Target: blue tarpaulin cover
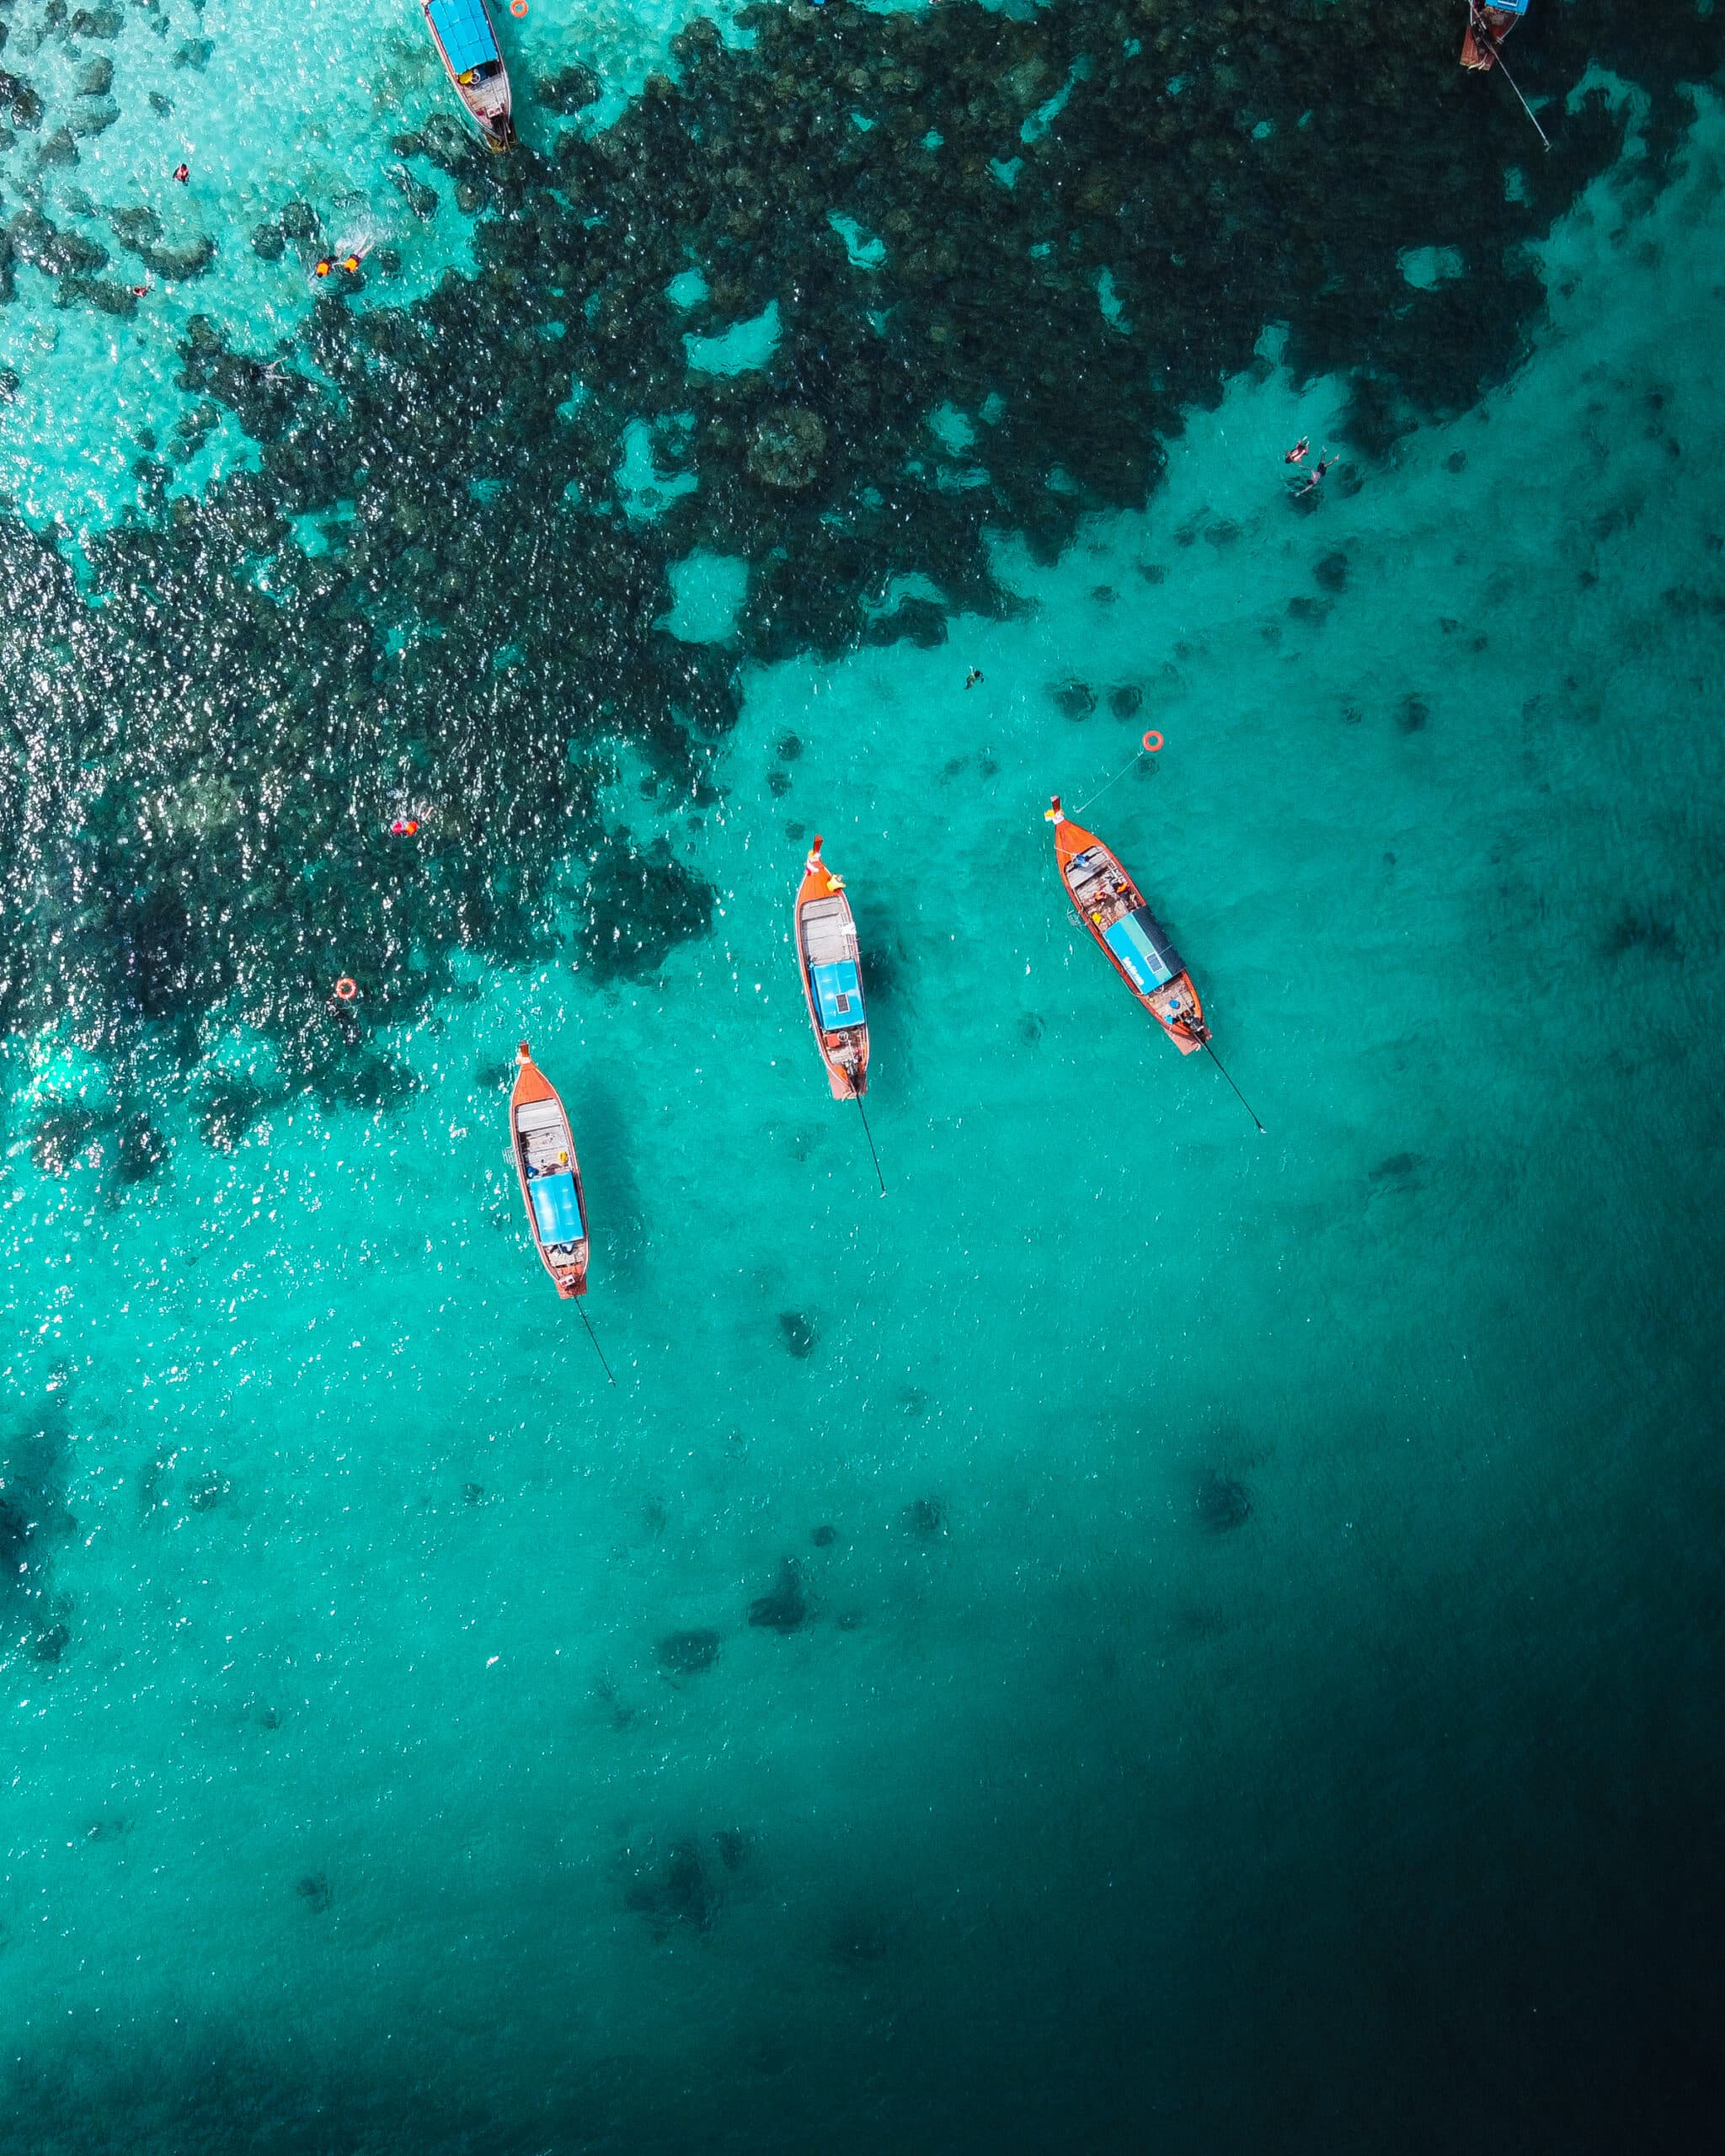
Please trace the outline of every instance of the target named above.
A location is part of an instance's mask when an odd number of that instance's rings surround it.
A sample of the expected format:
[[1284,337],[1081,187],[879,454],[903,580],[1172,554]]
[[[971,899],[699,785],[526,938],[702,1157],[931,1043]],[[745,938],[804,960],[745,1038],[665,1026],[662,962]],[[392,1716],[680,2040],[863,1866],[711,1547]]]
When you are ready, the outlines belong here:
[[569,1243],[579,1240],[584,1233],[574,1175],[568,1171],[530,1179],[528,1188],[541,1240],[550,1245]]
[[1169,949],[1161,948],[1147,931],[1141,911],[1123,916],[1104,932],[1108,946],[1140,993],[1150,994],[1172,979],[1177,969],[1167,961],[1176,955]]
[[862,1024],[864,1020],[863,1001],[857,964],[847,959],[814,967],[811,973],[823,1028],[829,1030]]
[[458,75],[499,58],[498,47],[481,0],[430,0],[428,13],[451,66]]

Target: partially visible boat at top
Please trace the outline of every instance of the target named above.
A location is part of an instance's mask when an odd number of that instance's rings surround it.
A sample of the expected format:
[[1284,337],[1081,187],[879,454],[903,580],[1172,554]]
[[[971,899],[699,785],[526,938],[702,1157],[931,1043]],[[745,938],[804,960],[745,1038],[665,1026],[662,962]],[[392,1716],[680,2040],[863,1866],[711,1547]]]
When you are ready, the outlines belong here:
[[842,879],[831,875],[821,857],[822,839],[815,835],[794,904],[793,931],[798,963],[812,1024],[836,1099],[860,1099],[867,1092],[869,1038],[861,976],[859,940]]
[[1503,0],[1501,4],[1482,4],[1482,0],[1468,0],[1469,19],[1461,53],[1461,65],[1477,71],[1490,70],[1498,58],[1498,47],[1527,10],[1529,0]]
[[509,1107],[512,1147],[535,1246],[561,1297],[570,1299],[585,1294],[590,1244],[579,1170],[568,1118],[558,1095],[532,1060],[528,1043],[521,1043],[518,1051],[517,1074]]
[[484,0],[421,0],[426,24],[455,89],[489,148],[501,152],[515,145],[510,85]]
[[1044,816],[1054,825],[1057,864],[1065,886],[1078,916],[1140,1004],[1152,1016],[1183,1055],[1205,1048],[1211,1038],[1195,985],[1167,932],[1154,916],[1137,885],[1108,846],[1065,816],[1057,795]]

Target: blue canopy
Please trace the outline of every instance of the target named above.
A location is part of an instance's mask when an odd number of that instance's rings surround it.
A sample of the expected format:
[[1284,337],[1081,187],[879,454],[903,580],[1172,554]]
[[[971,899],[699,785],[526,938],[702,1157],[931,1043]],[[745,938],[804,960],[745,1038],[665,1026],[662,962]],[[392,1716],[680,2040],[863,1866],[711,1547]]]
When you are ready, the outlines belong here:
[[1140,909],[1118,920],[1105,932],[1107,943],[1140,994],[1150,995],[1172,979],[1180,969],[1177,953],[1154,932],[1156,926],[1147,909]]
[[427,13],[450,65],[458,75],[499,59],[499,50],[482,0],[428,0]]
[[529,1180],[528,1188],[540,1236],[546,1244],[569,1244],[581,1239],[585,1234],[574,1176],[569,1170]]
[[845,960],[814,967],[811,970],[817,1005],[823,1028],[830,1031],[864,1023],[864,1007],[857,968],[854,962]]

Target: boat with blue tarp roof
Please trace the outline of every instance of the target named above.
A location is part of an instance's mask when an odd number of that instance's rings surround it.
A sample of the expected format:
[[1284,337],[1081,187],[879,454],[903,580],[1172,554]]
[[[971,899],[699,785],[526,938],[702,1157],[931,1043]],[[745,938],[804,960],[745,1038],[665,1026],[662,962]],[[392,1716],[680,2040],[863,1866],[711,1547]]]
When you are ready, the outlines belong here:
[[842,879],[831,874],[822,857],[822,839],[815,835],[793,908],[794,941],[809,1015],[835,1099],[860,1099],[867,1091],[869,1039],[861,971],[859,939]]
[[1196,988],[1177,950],[1122,863],[1107,846],[1064,814],[1057,795],[1044,816],[1054,825],[1057,865],[1078,920],[1085,926],[1144,1008],[1153,1017],[1183,1055],[1206,1047],[1211,1038]]
[[509,149],[515,142],[510,86],[498,40],[483,0],[421,0],[426,23],[451,83],[488,146],[497,152]]
[[535,1245],[561,1296],[569,1299],[585,1294],[590,1244],[580,1174],[569,1121],[558,1095],[532,1060],[528,1043],[522,1042],[518,1049],[517,1073],[510,1105],[512,1148]]

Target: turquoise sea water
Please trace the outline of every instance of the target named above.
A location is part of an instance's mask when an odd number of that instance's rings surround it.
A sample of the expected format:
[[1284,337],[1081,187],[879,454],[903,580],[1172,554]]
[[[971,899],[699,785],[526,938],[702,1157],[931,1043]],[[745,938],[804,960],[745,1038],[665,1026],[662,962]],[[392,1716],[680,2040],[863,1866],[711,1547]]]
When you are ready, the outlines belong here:
[[[1375,446],[1339,372],[1292,372],[1281,323],[1176,433],[1141,507],[1092,509],[1058,548],[998,521],[987,542],[1001,604],[972,613],[921,554],[888,565],[849,648],[761,657],[745,642],[753,536],[691,546],[665,606],[674,632],[740,662],[741,713],[689,782],[617,723],[596,810],[712,888],[712,917],[650,967],[609,971],[580,926],[581,851],[545,867],[554,920],[531,951],[471,942],[435,992],[366,1036],[398,1074],[372,1106],[303,1078],[291,1035],[227,997],[125,1043],[52,1010],[12,1023],[4,1182],[6,1755],[0,1924],[8,2151],[1281,2149],[1690,2148],[1717,2088],[1720,1614],[1718,1024],[1725,516],[1717,488],[1725,115],[1701,87],[1653,172],[1642,90],[1610,77],[1626,145],[1521,258],[1543,291],[1485,392]],[[312,299],[243,236],[302,177],[286,77],[212,109],[215,270],[142,327],[55,305],[27,266],[1,323],[20,388],[3,414],[8,488],[26,520],[99,531],[133,497],[131,427],[171,428],[190,312],[289,338]],[[1173,1054],[1067,917],[1041,812],[1054,790],[1135,867],[1199,982],[1221,1056],[1268,1129],[1263,1139],[1214,1070]],[[788,900],[817,829],[862,930],[881,1198],[855,1113],[827,1098],[788,947]],[[570,1107],[595,1235],[589,1310],[617,1386],[528,1249],[504,1132],[509,1059],[525,1038]],[[420,126],[441,94],[408,10],[307,20],[302,67],[374,56],[307,151],[382,211],[384,79]],[[620,113],[676,26],[669,11],[554,29],[552,57],[610,76]],[[166,72],[188,139],[201,85],[258,81],[274,30],[210,0],[207,65]],[[615,404],[622,526],[665,511],[678,435]],[[402,302],[471,260],[452,202],[417,229],[397,196]],[[927,453],[959,494],[994,452],[983,404],[931,414]],[[1287,500],[1282,452],[1301,435],[1343,456],[1311,510]],[[387,1006],[381,959],[334,935],[306,963]],[[1441,225],[1406,250],[1407,296],[1457,281]],[[473,826],[420,796],[428,878]],[[153,158],[116,123],[87,154]],[[243,842],[206,795],[205,845]],[[105,371],[91,339],[147,339]]]

